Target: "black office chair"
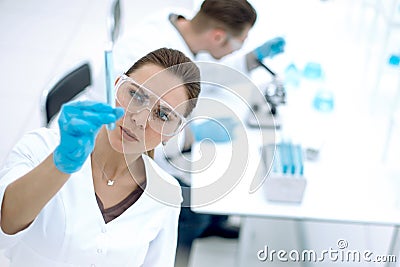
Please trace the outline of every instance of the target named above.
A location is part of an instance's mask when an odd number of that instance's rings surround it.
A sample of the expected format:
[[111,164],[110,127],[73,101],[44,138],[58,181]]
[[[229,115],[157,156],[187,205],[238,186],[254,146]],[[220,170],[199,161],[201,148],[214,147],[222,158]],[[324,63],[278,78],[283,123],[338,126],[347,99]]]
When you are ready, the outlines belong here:
[[59,111],[62,105],[63,104],[75,98],[83,92],[86,88],[92,84],[91,73],[91,69],[89,63],[84,63],[67,74],[47,90],[44,91],[42,97],[42,107],[43,125],[48,128],[54,117]]

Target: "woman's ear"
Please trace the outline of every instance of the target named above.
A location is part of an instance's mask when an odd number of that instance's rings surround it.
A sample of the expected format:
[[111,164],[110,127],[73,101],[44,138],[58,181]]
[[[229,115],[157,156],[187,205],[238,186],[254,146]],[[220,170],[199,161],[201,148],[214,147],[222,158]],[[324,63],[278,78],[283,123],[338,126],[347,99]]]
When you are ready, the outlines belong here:
[[116,85],[120,79],[120,75],[115,81],[114,85]]

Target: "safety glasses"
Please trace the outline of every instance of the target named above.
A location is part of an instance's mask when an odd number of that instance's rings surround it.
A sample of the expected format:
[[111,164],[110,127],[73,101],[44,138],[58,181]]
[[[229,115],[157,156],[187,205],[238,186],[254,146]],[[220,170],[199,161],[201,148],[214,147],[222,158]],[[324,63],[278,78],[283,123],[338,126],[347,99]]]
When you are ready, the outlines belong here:
[[161,99],[161,97],[157,95],[147,88],[126,75],[122,75],[116,85],[115,92],[116,90],[116,99],[121,106],[126,109],[127,112],[136,114],[146,109],[149,113],[147,119],[150,127],[157,132],[166,136],[172,136],[178,133],[184,126],[186,122],[186,119],[165,101]]

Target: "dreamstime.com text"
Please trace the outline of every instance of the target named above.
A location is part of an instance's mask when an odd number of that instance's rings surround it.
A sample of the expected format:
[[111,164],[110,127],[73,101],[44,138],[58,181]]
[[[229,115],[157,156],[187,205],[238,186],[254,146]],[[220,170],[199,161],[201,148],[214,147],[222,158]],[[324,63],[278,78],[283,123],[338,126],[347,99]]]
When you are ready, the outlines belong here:
[[263,262],[269,261],[268,262],[278,261],[283,262],[322,262],[326,261],[337,262],[362,262],[379,263],[396,262],[398,258],[394,255],[375,255],[371,250],[352,250],[348,249],[348,242],[341,238],[337,243],[337,248],[331,248],[319,251],[311,250],[304,250],[300,251],[295,249],[289,251],[285,250],[275,250],[271,249],[267,246],[257,252],[257,259]]

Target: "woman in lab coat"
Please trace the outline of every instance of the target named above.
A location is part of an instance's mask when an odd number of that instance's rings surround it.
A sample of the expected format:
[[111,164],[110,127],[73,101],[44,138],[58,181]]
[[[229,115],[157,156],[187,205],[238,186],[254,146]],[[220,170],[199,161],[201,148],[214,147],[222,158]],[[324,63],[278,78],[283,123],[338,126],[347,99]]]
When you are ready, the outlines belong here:
[[[0,237],[0,248],[6,250],[12,266],[52,266],[173,266],[176,247],[178,219],[182,197],[180,188],[176,181],[158,166],[147,154],[161,142],[165,143],[184,127],[185,119],[196,105],[196,99],[200,91],[199,70],[184,54],[176,50],[163,48],[154,51],[139,60],[123,75],[116,82],[116,108],[97,102],[74,102],[64,105],[60,113],[59,132],[44,128],[28,133],[16,144],[8,158],[4,168],[0,173],[1,224]],[[109,130],[104,124],[115,123],[115,129]]]

